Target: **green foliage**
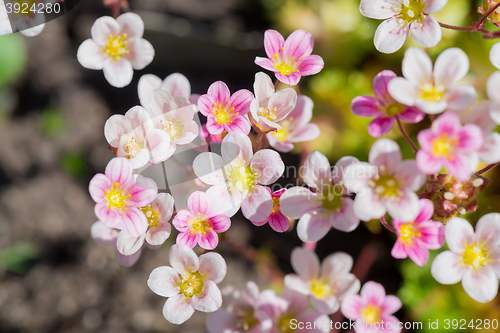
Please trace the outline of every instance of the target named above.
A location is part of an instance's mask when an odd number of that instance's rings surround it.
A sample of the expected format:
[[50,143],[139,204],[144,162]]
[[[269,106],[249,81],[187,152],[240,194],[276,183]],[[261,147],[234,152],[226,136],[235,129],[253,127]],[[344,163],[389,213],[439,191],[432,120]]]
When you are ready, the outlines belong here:
[[72,152],[68,152],[63,155],[61,163],[63,170],[71,175],[76,178],[81,178],[87,173],[89,169],[82,156],[77,153]]
[[62,134],[64,130],[65,124],[64,120],[59,110],[51,109],[44,109],[42,116],[42,125],[43,131],[47,136],[52,137],[58,137]]
[[0,266],[9,271],[19,274],[23,274],[28,270],[30,266],[29,261],[37,257],[37,250],[35,246],[29,243],[20,243],[12,247],[0,251]]
[[22,74],[26,66],[27,60],[27,50],[21,35],[19,34],[9,34],[7,35],[0,36],[0,87],[2,87],[12,83]]

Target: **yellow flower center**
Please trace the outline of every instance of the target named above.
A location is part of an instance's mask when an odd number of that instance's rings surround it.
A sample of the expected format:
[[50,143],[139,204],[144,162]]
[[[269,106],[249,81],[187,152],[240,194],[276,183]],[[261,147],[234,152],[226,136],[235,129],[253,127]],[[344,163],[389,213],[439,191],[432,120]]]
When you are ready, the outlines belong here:
[[319,279],[316,279],[311,282],[311,292],[315,295],[317,299],[323,299],[332,294],[334,291],[331,286],[327,283],[327,281]]
[[415,225],[413,221],[409,223],[401,224],[400,229],[400,233],[399,238],[400,242],[404,244],[404,245],[408,245],[412,243],[415,237],[419,238],[423,235],[421,233]]
[[366,307],[361,309],[360,311],[363,318],[366,322],[374,323],[380,321],[379,315],[380,315],[381,310],[380,308],[373,305],[374,304],[370,304]]
[[294,332],[294,329],[292,329],[291,324],[291,320],[295,319],[295,317],[290,314],[286,315],[284,315],[278,318],[277,328],[279,333],[290,333]]
[[323,200],[323,208],[324,208],[330,211],[339,211],[342,207],[342,199],[341,188],[336,186],[330,185],[328,185],[327,189],[322,192]]
[[[235,109],[234,107],[230,107],[230,101],[227,101],[225,105],[217,103],[214,103],[212,107],[212,112],[216,117],[216,122],[220,125],[224,123],[229,124],[231,124],[233,120],[232,119],[234,115],[233,113]],[[235,113],[236,116],[239,113]]]
[[411,22],[421,19],[422,15],[424,15],[423,9],[424,5],[421,0],[403,0],[403,6],[401,12],[401,17],[404,21]]
[[288,119],[284,120],[279,123],[282,128],[276,131],[271,132],[274,136],[279,142],[283,142],[286,141],[289,135],[289,128],[291,120],[293,120],[293,118],[291,118],[289,122]]
[[140,150],[144,148],[144,143],[140,141],[137,141],[136,138],[129,134],[129,136],[127,144],[124,150],[128,154],[127,158],[131,158],[135,157]]
[[382,176],[378,175],[367,183],[373,188],[376,196],[381,197],[388,199],[390,198],[397,199],[402,196],[402,192],[399,187],[399,184],[396,178],[392,175],[387,174]]
[[148,205],[140,208],[143,213],[144,213],[148,220],[148,227],[150,228],[157,227],[159,226],[160,218],[160,212],[153,208],[151,204]]
[[[282,75],[287,76],[295,72],[299,72],[300,71],[295,69],[296,62],[294,57],[292,57],[287,63],[283,58],[283,56],[277,53],[271,58],[273,58],[274,66]],[[284,50],[284,48],[281,49]]]
[[172,121],[162,121],[162,126],[163,130],[167,132],[172,140],[182,135],[183,131],[183,126],[180,122],[175,120],[170,120]]
[[404,109],[404,106],[398,103],[395,103],[391,104],[385,108],[385,113],[386,115],[391,117],[402,113]]
[[207,216],[198,212],[188,223],[191,225],[191,229],[190,233],[195,234],[199,233],[204,235],[209,232],[213,230],[212,226],[210,222],[207,218]]
[[201,293],[204,284],[202,276],[198,271],[193,273],[186,273],[185,275],[181,276],[180,291],[181,294],[187,297],[193,297],[193,296]]
[[433,157],[443,157],[452,160],[454,157],[453,153],[454,147],[458,145],[458,137],[449,138],[447,133],[442,133],[441,136],[434,139],[431,144],[433,149],[432,153],[431,153]]
[[257,112],[259,116],[266,118],[269,120],[274,122],[277,118],[276,113],[277,113],[277,109],[278,108],[274,107],[271,109],[268,108],[270,107],[260,107]]
[[121,58],[130,54],[130,51],[128,45],[128,37],[126,33],[124,33],[117,36],[113,35],[112,34],[108,36],[106,45],[103,52],[116,61],[120,60]]
[[440,87],[436,87],[434,84],[428,83],[423,86],[421,93],[421,98],[429,102],[436,102],[440,100],[443,96],[444,92],[444,88]]
[[281,198],[273,196],[272,195],[273,207],[272,214],[275,214],[280,213],[279,199]]
[[476,269],[483,265],[485,265],[484,264],[486,260],[486,252],[481,249],[480,247],[473,245],[466,247],[466,249],[463,255],[462,261],[467,265],[469,265]]
[[253,309],[246,309],[238,312],[238,319],[236,325],[239,328],[246,332],[253,328],[254,326],[258,324],[258,319],[254,317],[254,313]]
[[122,209],[126,204],[125,199],[132,196],[129,194],[125,195],[123,190],[120,189],[120,184],[119,183],[115,183],[112,185],[112,189],[105,192],[105,196],[108,202],[108,207],[110,208],[115,207],[119,209]]
[[255,176],[250,167],[240,164],[240,165],[233,167],[230,172],[229,177],[229,182],[240,191],[248,190],[255,185]]

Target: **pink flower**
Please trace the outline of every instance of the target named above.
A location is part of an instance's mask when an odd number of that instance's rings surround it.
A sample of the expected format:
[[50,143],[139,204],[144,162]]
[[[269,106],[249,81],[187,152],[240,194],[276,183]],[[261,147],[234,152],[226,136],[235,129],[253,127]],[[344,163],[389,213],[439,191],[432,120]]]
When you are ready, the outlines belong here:
[[292,143],[310,141],[315,139],[320,136],[320,131],[317,125],[310,123],[313,112],[313,102],[309,97],[299,94],[295,108],[289,113],[287,117],[279,122],[280,129],[266,134],[267,139],[272,147],[281,152],[288,152],[292,150],[295,145]]
[[213,211],[211,200],[204,192],[198,191],[192,193],[188,199],[188,210],[180,210],[174,218],[173,223],[176,229],[180,231],[177,238],[177,244],[185,245],[192,248],[197,244],[204,249],[213,250],[218,244],[218,233],[224,232],[228,230],[231,224],[230,218],[223,214],[218,214]]
[[309,309],[309,304],[307,296],[285,287],[282,297],[278,295],[272,290],[266,290],[261,293],[258,302],[258,309],[267,314],[273,321],[273,326],[269,333],[284,333],[288,332],[307,333],[326,333],[330,332],[330,321],[328,316],[317,311]]
[[168,222],[172,216],[173,210],[174,200],[170,194],[164,193],[159,193],[155,199],[149,204],[140,208],[141,212],[146,216],[148,223],[148,227],[147,232],[139,236],[132,236],[127,233],[122,231],[118,236],[116,245],[119,253],[128,256],[132,255],[138,251],[140,251],[144,243],[157,248],[167,240],[171,233],[171,224]]
[[500,213],[489,213],[480,218],[476,225],[475,231],[469,222],[464,219],[456,217],[449,220],[445,226],[445,232],[446,242],[450,250],[440,253],[434,260],[431,267],[431,275],[441,284],[454,284],[461,281],[464,289],[468,295],[477,301],[484,303],[494,299],[498,291],[498,280],[500,276]]
[[349,295],[344,298],[341,305],[341,311],[344,316],[349,319],[356,322],[355,331],[358,333],[397,332],[402,330],[398,328],[399,320],[393,314],[401,308],[402,304],[398,297],[391,295],[386,295],[385,289],[381,284],[371,281],[364,284],[359,295]]
[[442,247],[444,243],[444,232],[443,223],[431,220],[434,210],[433,204],[430,200],[424,199],[420,199],[420,213],[414,221],[408,223],[404,223],[395,219],[392,222],[396,231],[397,239],[391,253],[394,258],[403,259],[408,257],[420,266],[424,266],[427,262],[429,255],[429,249],[436,250]]
[[357,217],[364,221],[380,218],[388,212],[393,218],[403,222],[409,222],[414,221],[420,211],[419,204],[419,199],[415,192],[419,190],[425,182],[427,177],[418,170],[416,160],[402,160],[402,154],[397,143],[389,139],[379,139],[372,147],[369,154],[369,163],[361,162],[348,166],[344,175],[344,186],[349,190],[356,193],[354,204],[354,211]]
[[272,327],[272,319],[263,311],[259,310],[257,306],[261,294],[257,285],[253,282],[247,282],[246,286],[238,296],[230,304],[227,309],[218,311],[208,317],[206,324],[209,333],[268,333]]
[[271,193],[271,189],[269,187],[265,187],[271,195],[273,203],[273,208],[268,218],[262,222],[258,222],[252,221],[253,224],[257,226],[261,226],[268,223],[274,231],[282,233],[288,230],[290,223],[289,219],[281,212],[280,205],[280,198],[282,194],[286,191],[286,188],[283,188]]
[[217,284],[221,282],[225,277],[227,268],[226,263],[222,257],[218,253],[210,252],[202,255],[198,258],[194,251],[185,245],[173,245],[170,249],[169,258],[171,267],[167,266],[158,267],[153,270],[147,282],[150,289],[157,294],[168,298],[163,308],[163,315],[171,324],[181,324],[188,320],[196,310],[203,312],[213,312],[219,309],[222,304],[222,296]]
[[297,94],[295,90],[291,88],[286,88],[276,92],[273,82],[269,76],[259,71],[255,76],[254,90],[255,94],[255,99],[253,99],[250,106],[251,120],[262,132],[276,131],[282,128],[278,123],[282,120],[294,109],[297,99]]
[[207,94],[202,95],[198,100],[198,107],[201,113],[207,117],[207,129],[210,134],[216,135],[220,134],[224,131],[229,132],[239,131],[247,135],[250,131],[250,123],[246,115],[250,110],[250,104],[253,98],[253,94],[249,91],[245,89],[238,90],[232,96],[229,89],[225,83],[221,81],[217,81],[210,86]]
[[121,15],[115,20],[114,18],[107,16],[102,17],[96,20],[92,27],[92,39],[88,39],[81,44],[78,50],[77,57],[81,65],[86,68],[96,70],[103,70],[106,80],[114,87],[121,88],[130,84],[133,77],[133,69],[140,70],[144,68],[153,60],[155,52],[152,45],[146,40],[142,38],[144,31],[144,23],[138,14],[132,13],[126,13]]
[[419,143],[421,147],[417,154],[417,164],[420,171],[426,174],[438,174],[444,165],[449,173],[459,180],[463,181],[468,180],[477,167],[479,162],[477,153],[483,144],[483,131],[477,126],[472,124],[462,125],[459,117],[454,113],[450,112],[446,112],[434,121],[430,129],[420,131],[417,137]]
[[313,191],[303,187],[293,187],[287,190],[280,198],[281,211],[288,217],[300,219],[297,226],[297,232],[300,239],[304,242],[315,242],[323,238],[332,227],[345,232],[349,232],[355,229],[359,224],[359,220],[353,209],[353,200],[348,196],[349,192],[343,185],[345,169],[351,164],[359,162],[355,157],[345,157],[339,160],[332,170],[328,159],[319,152],[315,151],[308,156],[305,163],[302,177],[304,181]]
[[416,106],[422,111],[429,114],[435,114],[440,113],[446,110],[459,110],[466,109],[474,104],[477,98],[477,94],[473,86],[464,84],[455,85],[467,75],[469,68],[469,60],[465,52],[458,48],[449,48],[442,52],[437,58],[433,69],[432,60],[421,48],[411,47],[405,53],[402,65],[403,77],[394,78],[388,85],[388,90],[391,96],[397,101],[402,104],[410,106]]
[[376,117],[370,123],[368,127],[368,131],[371,136],[378,138],[388,133],[392,128],[397,117],[406,122],[413,123],[418,123],[424,118],[424,114],[416,107],[409,107],[395,101],[390,95],[387,87],[390,81],[398,76],[390,70],[385,70],[376,75],[373,81],[373,89],[375,97],[367,95],[359,96],[353,99],[351,107],[352,111],[355,115],[366,117]]
[[320,265],[319,259],[315,253],[309,250],[297,247],[292,251],[291,260],[291,264],[297,274],[289,274],[285,276],[285,286],[302,294],[310,297],[311,303],[318,312],[325,314],[332,314],[338,311],[341,301],[346,295],[358,293],[360,286],[360,282],[353,274],[349,273],[353,265],[353,261],[352,257],[345,253],[341,252],[334,253],[326,257]]
[[117,157],[125,157],[130,160],[134,169],[139,169],[151,163],[158,163],[166,160],[174,153],[176,145],[172,146],[172,141],[168,133],[160,129],[154,128],[149,112],[143,107],[137,106],[132,108],[124,115],[113,115],[106,121],[104,129],[105,137],[111,147],[115,148]]
[[311,55],[314,45],[314,41],[311,34],[303,30],[295,30],[285,41],[282,35],[278,32],[274,30],[266,30],[264,38],[264,46],[268,58],[258,57],[255,58],[255,63],[264,68],[275,73],[277,79],[282,82],[289,85],[297,85],[302,76],[314,75],[318,73],[323,69],[324,65],[323,59],[317,55]]
[[181,96],[189,100],[192,104],[196,105],[199,95],[197,94],[191,94],[191,86],[189,80],[182,74],[178,73],[174,73],[167,76],[163,81],[158,77],[156,75],[150,74],[143,75],[138,82],[138,95],[142,106],[147,108],[149,103],[149,95],[155,90],[160,89],[167,92],[174,97]]
[[153,180],[142,177],[138,177],[136,182],[133,177],[133,168],[130,162],[124,158],[113,158],[106,167],[105,174],[100,173],[95,175],[90,182],[89,187],[89,191],[92,198],[96,203],[95,208],[95,213],[98,219],[111,228],[122,229],[132,236],[139,236],[145,233],[148,227],[148,221],[144,213],[138,208],[150,204],[155,198],[157,194],[157,185]]
[[285,166],[279,154],[273,150],[267,149],[260,150],[254,155],[249,137],[240,132],[231,132],[223,139],[221,147],[222,156],[212,153],[203,153],[197,156],[193,163],[194,173],[205,183],[214,186],[207,190],[206,194],[210,197],[217,198],[217,202],[218,210],[230,217],[237,213],[240,207],[244,216],[251,221],[260,222],[267,220],[273,209],[273,202],[270,192],[263,185],[269,185],[275,182],[283,174]]
[[431,1],[421,0],[362,0],[360,6],[361,14],[369,18],[384,20],[376,30],[374,40],[375,46],[380,52],[387,53],[393,53],[400,49],[406,40],[410,31],[413,38],[418,44],[424,47],[433,47],[437,45],[442,37],[442,32],[439,23],[430,15],[439,11],[447,4],[448,0],[435,0]]
[[100,221],[97,221],[92,225],[91,230],[91,237],[99,244],[104,246],[108,246],[113,245],[116,259],[120,266],[125,267],[130,267],[134,265],[141,256],[141,248],[137,251],[130,255],[124,255],[119,252],[117,246],[117,239],[120,232],[118,229],[110,228]]

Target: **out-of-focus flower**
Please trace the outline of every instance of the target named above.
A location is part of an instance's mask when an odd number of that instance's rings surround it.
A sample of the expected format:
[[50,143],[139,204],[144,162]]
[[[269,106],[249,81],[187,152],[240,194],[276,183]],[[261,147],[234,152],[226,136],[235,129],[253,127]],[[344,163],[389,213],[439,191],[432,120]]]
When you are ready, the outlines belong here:
[[450,250],[440,253],[433,262],[431,268],[431,274],[440,284],[454,284],[461,281],[464,289],[469,296],[479,302],[490,302],[498,293],[498,280],[500,276],[500,213],[489,213],[479,219],[475,231],[469,222],[461,218],[453,218],[445,225],[445,232],[446,242]]
[[[483,6],[479,7],[477,12],[483,15],[484,15],[497,5],[499,1],[497,0],[483,0]],[[498,27],[500,27],[500,8],[497,8],[489,15],[487,19],[493,24],[497,26]]]
[[464,123],[476,125],[482,129],[484,138],[482,147],[477,152],[480,160],[486,163],[495,163],[500,161],[500,134],[493,131],[497,125],[490,115],[490,111],[493,103],[489,101],[481,101],[480,103],[476,104],[464,115],[460,115]]
[[[39,35],[44,29],[46,21],[45,12],[49,13],[50,11],[54,12],[54,3],[58,2],[55,0],[36,0],[29,2],[25,0],[10,0],[6,1],[0,0],[0,35],[11,33],[14,31],[18,31],[25,36],[32,37]],[[10,11],[7,16],[8,8],[3,6],[5,5],[9,6]],[[1,14],[5,8],[5,15]],[[38,7],[38,11],[34,9]],[[39,9],[43,7],[43,11]],[[25,3],[28,7],[26,9]]]
[[389,82],[397,76],[393,71],[385,70],[376,75],[373,81],[373,89],[375,97],[367,95],[359,96],[353,99],[351,106],[352,111],[356,116],[371,117],[376,117],[370,123],[368,127],[368,131],[371,136],[378,138],[388,133],[392,128],[397,117],[406,122],[411,123],[419,123],[424,117],[424,113],[414,106],[410,107],[406,106],[395,101],[390,95],[387,88]]
[[415,160],[402,160],[402,155],[399,146],[395,141],[388,139],[379,139],[372,147],[369,154],[369,163],[361,162],[350,165],[344,172],[344,186],[351,191],[357,193],[354,203],[354,211],[358,218],[364,221],[381,218],[387,212],[395,219],[406,223],[414,221],[419,212],[419,199],[415,192],[419,190],[426,181],[426,176],[419,171]]
[[330,314],[337,312],[339,308],[342,298],[350,294],[354,294],[358,292],[360,287],[360,282],[354,275],[350,273],[353,263],[352,257],[345,253],[341,252],[334,253],[326,257],[320,265],[317,255],[313,252],[303,248],[296,248],[292,251],[291,260],[292,266],[297,274],[289,274],[285,276],[285,285],[289,288],[310,297],[311,302],[315,309],[321,313]]
[[285,166],[279,154],[271,149],[263,149],[253,154],[251,142],[249,137],[240,132],[231,132],[223,139],[221,150],[222,156],[210,152],[198,155],[193,163],[194,173],[205,183],[214,186],[207,190],[206,194],[210,197],[218,198],[216,204],[221,207],[216,211],[221,211],[230,217],[234,215],[240,207],[244,216],[251,221],[260,222],[267,220],[273,209],[273,202],[271,194],[263,185],[268,185],[273,183],[283,174]]
[[422,111],[429,114],[435,114],[440,113],[446,110],[463,110],[473,105],[477,98],[477,94],[473,86],[463,84],[457,85],[454,84],[464,78],[469,69],[469,60],[465,52],[458,48],[450,48],[442,52],[438,57],[435,63],[434,70],[430,57],[421,49],[413,47],[407,50],[403,59],[402,68],[404,78],[396,78],[391,81],[388,86],[389,93],[396,101],[409,106],[416,106]]
[[113,245],[115,252],[115,256],[120,266],[125,267],[130,267],[134,265],[140,257],[142,250],[141,248],[137,251],[130,255],[124,255],[119,252],[117,246],[117,239],[120,232],[118,229],[110,228],[100,221],[96,221],[92,226],[91,229],[91,237],[99,244],[104,246],[108,246]]
[[374,43],[377,50],[383,53],[393,53],[400,49],[406,40],[410,31],[414,40],[420,45],[424,47],[434,47],[439,43],[442,37],[442,32],[439,23],[429,14],[433,14],[439,11],[447,4],[448,0],[436,0],[432,1],[420,0],[362,0],[360,6],[360,11],[363,16],[374,19],[379,19],[384,20],[376,30],[374,38]]
[[309,97],[302,95],[298,95],[297,102],[295,108],[290,112],[286,118],[279,122],[281,129],[265,134],[268,140],[270,145],[277,150],[283,152],[288,152],[292,150],[294,146],[293,143],[313,140],[319,137],[320,131],[316,124],[309,123],[311,120],[313,112],[313,102]]
[[126,86],[130,83],[133,77],[133,70],[140,70],[144,68],[153,60],[155,52],[153,46],[146,40],[142,38],[144,31],[144,23],[138,14],[132,13],[126,13],[119,16],[116,20],[112,17],[106,16],[97,19],[91,30],[92,38],[85,41],[80,45],[77,55],[78,60],[83,67],[95,70],[103,70],[106,80],[113,86],[119,88]]
[[151,274],[147,282],[150,289],[157,294],[164,297],[168,297],[163,309],[163,315],[170,322],[174,324],[181,324],[188,320],[196,310],[203,312],[213,312],[219,309],[222,304],[222,296],[217,284],[221,282],[225,277],[227,268],[225,260],[218,253],[212,252],[201,255],[199,258],[192,249],[184,245],[174,245],[170,248],[169,259],[171,267],[167,266],[162,266],[154,269]]
[[403,223],[395,219],[392,222],[396,231],[397,239],[391,253],[394,258],[403,259],[410,257],[417,265],[422,266],[426,265],[429,255],[429,249],[434,250],[441,248],[444,243],[444,230],[442,222],[431,221],[434,211],[434,207],[432,202],[426,199],[420,199],[420,213],[414,221],[407,223]]
[[315,151],[308,156],[305,163],[303,177],[304,182],[315,191],[314,192],[304,187],[291,187],[280,198],[281,211],[287,216],[298,219],[297,233],[302,242],[315,242],[323,238],[332,227],[345,232],[349,232],[355,229],[359,224],[359,220],[353,209],[353,200],[348,196],[349,192],[344,186],[345,169],[351,164],[360,162],[355,158],[347,156],[339,160],[332,170],[327,158],[319,152]]
[[163,130],[170,136],[170,150],[173,155],[177,145],[183,145],[191,143],[199,134],[199,130],[198,125],[194,119],[196,111],[196,106],[192,104],[186,97],[179,95],[174,97],[169,93],[161,89],[157,89],[150,94],[148,111],[152,120],[152,124],[154,128]]
[[143,107],[137,106],[132,108],[124,115],[113,115],[105,122],[104,132],[106,139],[118,157],[125,157],[130,160],[134,169],[138,169],[146,166],[149,162],[154,163],[159,163],[169,158],[175,152],[175,145],[172,145],[171,138],[168,132],[153,127],[150,113]]
[[[490,117],[494,120],[496,124],[500,124],[500,92],[498,88],[500,85],[500,72],[498,71],[490,76],[487,82],[487,91],[488,97],[491,101],[490,108]],[[500,69],[500,43],[496,43],[492,49],[490,56],[491,61],[496,67]],[[491,58],[493,54],[495,58]]]
[[137,184],[133,176],[133,168],[131,163],[125,158],[113,158],[106,167],[104,175],[100,173],[95,175],[90,182],[89,187],[89,191],[92,198],[96,203],[95,208],[95,213],[98,219],[111,228],[121,229],[127,232],[131,236],[141,236],[148,230],[148,221],[146,217],[139,207],[143,207],[151,203],[155,198],[157,194],[157,185],[153,180],[142,177],[137,177]]
[[444,165],[450,174],[462,181],[468,180],[478,165],[479,161],[477,152],[483,145],[483,133],[480,127],[473,124],[469,124],[462,126],[459,116],[451,112],[446,112],[435,120],[432,124],[430,129],[423,130],[419,132],[417,138],[421,148],[417,153],[417,164],[420,171],[426,174],[438,174]]
[[141,77],[138,83],[138,94],[141,105],[147,108],[149,103],[149,96],[154,90],[161,89],[167,92],[173,97],[182,96],[189,100],[192,104],[196,105],[199,95],[197,94],[191,94],[191,86],[189,81],[183,74],[177,73],[173,73],[166,77],[163,81],[155,75],[151,74],[146,74]]
[[273,208],[268,218],[262,222],[258,222],[252,221],[253,224],[257,226],[261,226],[269,222],[270,227],[275,231],[281,233],[287,231],[290,225],[290,222],[287,216],[286,216],[281,212],[280,203],[280,198],[287,188],[282,188],[272,193],[270,187],[265,187],[271,195],[273,203]]
[[250,104],[251,120],[262,132],[276,131],[283,128],[278,124],[282,120],[294,109],[297,101],[297,94],[295,90],[291,88],[287,88],[275,92],[274,86],[270,77],[262,72],[260,72],[255,75],[255,80],[254,87],[255,97]]
[[[205,249],[212,250],[218,245],[218,237],[217,233],[221,233],[227,231],[231,225],[231,221],[226,215],[217,213],[213,209],[211,200],[204,192],[198,191],[194,191],[188,199],[188,210],[180,210],[174,218],[173,223],[176,229],[180,231],[177,238],[176,243],[188,246],[193,249],[196,244]],[[213,199],[220,200],[217,198],[211,198]]]
[[250,104],[254,96],[249,90],[243,89],[237,91],[231,95],[229,89],[225,83],[221,81],[217,81],[210,86],[207,93],[199,97],[198,102],[198,107],[201,113],[208,118],[206,126],[209,133],[215,135],[221,134],[223,131],[230,132],[238,131],[246,135],[250,132],[251,126],[246,114],[250,111]]
[[5,6],[4,0],[0,0],[0,35],[2,35],[9,34],[13,32],[12,27],[10,23],[9,17]]
[[344,298],[341,305],[341,311],[344,316],[349,319],[356,322],[355,332],[362,333],[368,332],[372,333],[383,332],[399,332],[402,330],[398,328],[399,319],[392,315],[402,307],[402,303],[398,297],[391,295],[386,295],[385,288],[380,284],[369,280],[361,289],[360,295],[349,295]]
[[[275,333],[285,333],[289,332],[306,333],[326,333],[330,332],[330,320],[328,316],[317,311],[308,309],[309,302],[307,296],[285,287],[282,297],[278,295],[272,290],[265,290],[260,295],[258,303],[258,308],[272,318],[273,322],[272,328],[270,332]],[[303,322],[303,326],[298,324]],[[309,324],[306,328],[306,323]]]
[[303,30],[295,30],[285,41],[282,35],[278,32],[274,30],[266,30],[264,38],[264,45],[267,57],[255,57],[255,63],[263,68],[275,73],[277,79],[282,82],[289,85],[297,85],[302,76],[314,75],[320,72],[324,66],[324,61],[319,55],[311,55],[313,49],[314,43],[313,37],[310,33]]
[[258,287],[255,283],[250,281],[246,285],[242,291],[237,297],[225,310],[220,310],[209,316],[206,323],[209,333],[268,333],[272,327],[272,319],[264,312],[258,309],[257,305],[260,297],[260,292]]
[[118,236],[116,247],[122,255],[130,256],[141,250],[145,242],[154,247],[162,245],[167,240],[171,233],[171,224],[168,222],[172,216],[174,206],[174,200],[170,194],[164,193],[159,193],[155,199],[149,204],[143,207],[140,207],[140,209],[146,217],[148,222],[148,228],[144,235],[136,236],[132,236],[127,233],[122,231]]

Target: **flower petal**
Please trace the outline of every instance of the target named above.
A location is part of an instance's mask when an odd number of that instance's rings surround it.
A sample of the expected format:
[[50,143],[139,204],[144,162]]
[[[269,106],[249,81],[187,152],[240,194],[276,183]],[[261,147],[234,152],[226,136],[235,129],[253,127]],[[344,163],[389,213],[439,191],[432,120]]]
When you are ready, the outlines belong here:
[[386,213],[386,209],[384,205],[378,200],[374,197],[371,190],[366,189],[356,195],[353,208],[356,215],[360,220],[364,221],[368,221],[372,219],[377,219],[382,217]]
[[378,138],[386,134],[392,129],[394,125],[395,119],[394,117],[377,117],[371,121],[368,127],[368,133],[373,137]]
[[441,85],[447,87],[457,82],[465,77],[469,70],[469,59],[464,51],[458,48],[449,48],[442,52],[438,57],[435,63],[434,74],[435,85]]
[[369,157],[369,162],[374,165],[378,167],[384,167],[388,170],[393,170],[401,162],[402,158],[401,151],[398,144],[394,141],[390,139],[380,139],[374,143],[370,150]]
[[422,173],[419,169],[415,160],[403,160],[397,167],[395,171],[395,177],[400,183],[400,187],[408,188],[415,192],[419,190],[425,183],[428,177]]
[[98,45],[103,46],[107,45],[107,40],[110,35],[119,35],[120,31],[120,26],[116,20],[109,16],[104,16],[97,19],[92,26],[91,31],[92,38]]
[[121,215],[122,219],[122,229],[131,236],[139,237],[144,235],[147,230],[148,226],[148,221],[144,213],[137,208],[130,208]]
[[186,246],[182,245],[174,245],[170,248],[169,257],[170,264],[180,275],[186,272],[196,272],[199,267],[199,259],[195,253],[192,249]]
[[120,253],[124,255],[129,256],[137,252],[141,248],[144,243],[144,235],[138,236],[131,236],[123,231],[121,231],[118,236],[117,243],[117,248]]
[[414,221],[418,214],[420,210],[419,201],[418,195],[414,192],[410,190],[405,190],[403,196],[396,200],[390,200],[386,202],[387,210],[391,217],[398,220],[402,222],[409,222]]
[[257,222],[261,222],[267,219],[271,213],[273,208],[273,203],[271,195],[268,190],[264,187],[259,185],[255,185],[249,192],[247,197],[242,201],[241,208],[243,215],[249,220]]
[[204,215],[209,215],[210,213],[210,204],[209,200],[207,196],[204,192],[200,191],[195,191],[189,196],[187,204],[188,204],[188,208],[192,214],[200,213]]
[[128,182],[132,177],[133,168],[129,161],[125,158],[118,157],[111,160],[106,167],[105,172],[106,177],[108,177],[111,182],[114,183],[124,184]]
[[121,88],[127,86],[132,81],[133,75],[133,68],[131,63],[128,59],[123,59],[116,61],[109,58],[105,58],[103,62],[103,69],[104,75],[109,84],[117,88]]
[[296,67],[301,76],[305,76],[314,75],[320,72],[324,67],[324,62],[322,58],[318,55],[310,55],[308,56],[307,56],[303,59],[297,62]]
[[323,238],[327,234],[331,227],[329,220],[325,217],[325,213],[326,213],[324,209],[320,209],[312,212],[309,212],[302,216],[299,221],[297,227],[297,232],[299,237],[302,241],[307,243],[316,242]]
[[189,81],[183,74],[177,73],[173,73],[167,76],[161,85],[161,89],[162,89],[168,92],[173,96],[182,96],[186,98],[190,98],[191,94],[191,86]]
[[118,234],[117,230],[108,227],[103,223],[101,221],[97,221],[92,225],[91,230],[91,236],[97,243],[101,245],[106,246],[112,245],[116,243],[117,236]]
[[185,232],[180,232],[177,236],[176,240],[176,244],[186,246],[192,249],[193,248],[200,242],[200,235],[197,231],[197,233]]
[[317,198],[317,194],[313,193],[309,189],[302,187],[292,187],[283,193],[283,194],[280,198],[280,208],[282,213],[287,216],[296,219],[300,218],[305,214],[314,210],[319,207],[320,207],[321,203]]
[[359,318],[360,318],[360,311],[363,306],[363,302],[360,296],[356,294],[354,295],[349,295],[344,298],[341,303],[341,311],[344,316],[349,319],[354,321],[355,320]]
[[205,234],[201,234],[198,238],[198,245],[202,248],[208,250],[212,250],[216,248],[218,244],[219,240],[218,236],[216,232],[212,230],[213,231],[210,231]]
[[401,9],[402,6],[400,2],[393,0],[361,0],[360,9],[361,14],[366,17],[374,19],[380,19],[382,20],[387,19],[395,15],[398,9]]
[[445,232],[446,242],[450,250],[455,253],[460,254],[465,251],[465,247],[474,244],[474,232],[473,228],[470,223],[466,220],[462,218],[454,217],[447,222],[445,228]]
[[198,272],[202,275],[204,279],[210,280],[217,284],[221,282],[224,278],[226,274],[227,270],[227,266],[225,261],[221,255],[217,253],[213,252],[209,252],[204,254],[199,257],[199,263],[200,261]]
[[292,250],[291,257],[291,264],[294,270],[303,280],[308,281],[312,280],[319,277],[320,271],[320,263],[317,255],[313,252],[304,248],[297,247]]
[[193,314],[195,310],[191,304],[190,299],[180,294],[173,297],[168,298],[163,308],[163,315],[170,323],[174,324],[179,325],[187,321]]
[[322,262],[321,269],[321,273],[326,276],[332,276],[345,274],[350,272],[352,268],[353,264],[353,258],[349,254],[342,252],[336,252],[327,256]]
[[476,225],[475,235],[477,245],[480,246],[483,251],[491,251],[500,246],[500,213],[490,213],[482,216],[479,220]]
[[219,309],[222,305],[222,295],[220,290],[214,281],[209,280],[204,283],[201,295],[199,294],[193,296],[191,303],[194,308],[199,311],[204,312],[213,312]]
[[402,65],[402,69],[404,77],[412,83],[418,85],[432,81],[432,63],[430,57],[426,54],[424,50],[416,47],[410,47],[405,53]]
[[102,47],[100,46],[91,39],[86,39],[79,47],[77,53],[77,58],[81,65],[86,68],[96,70],[103,70],[103,56]]
[[129,40],[129,47],[130,51],[129,60],[131,62],[133,69],[138,70],[142,70],[153,61],[155,55],[155,51],[152,44],[148,41],[142,38],[134,38],[133,40]]
[[398,77],[399,78],[395,78],[389,82],[388,88],[390,96],[400,103],[406,105],[410,106],[414,106],[417,100],[417,95],[418,97],[419,91],[418,86],[414,83],[407,79]]
[[91,180],[89,184],[89,192],[93,200],[97,203],[106,203],[107,201],[105,196],[107,191],[112,188],[112,182],[108,177],[103,174],[96,174]]
[[380,104],[379,100],[375,97],[367,95],[358,96],[353,99],[351,105],[351,109],[354,114],[358,116],[369,117],[376,117],[382,115],[382,113],[380,110]]
[[408,37],[409,29],[407,23],[403,20],[399,18],[389,18],[381,23],[378,27],[375,33],[374,39],[374,43],[376,48],[379,52],[386,53],[393,53],[400,49],[403,45]]
[[499,284],[498,278],[493,271],[484,267],[482,267],[477,270],[472,269],[468,269],[463,278],[462,283],[464,289],[469,296],[475,300],[482,303],[488,302],[494,299],[498,292],[498,288]]
[[440,26],[438,22],[432,16],[428,15],[422,15],[420,20],[414,20],[410,26],[410,31],[413,38],[418,44],[424,47],[433,47],[437,45],[441,40],[442,36],[442,31]]
[[362,299],[364,304],[372,304],[375,306],[382,306],[386,296],[386,293],[384,288],[381,284],[371,281],[365,283],[361,289],[360,295]]
[[331,186],[332,180],[331,173],[332,175],[330,164],[327,158],[321,153],[317,151],[313,151],[307,158],[305,162],[303,175],[302,176],[305,183],[311,187],[321,191],[325,190],[327,187]]
[[269,58],[271,58],[282,51],[283,46],[284,48],[285,41],[283,37],[278,31],[270,29],[269,29],[265,31],[264,38],[264,45],[266,53]]
[[180,290],[180,286],[181,280],[179,275],[173,268],[166,266],[162,266],[154,269],[151,273],[147,282],[150,289],[155,293],[161,296],[166,297],[173,297],[179,294]]
[[311,54],[314,44],[314,40],[311,34],[304,30],[299,29],[290,34],[287,38],[284,44],[284,51],[285,57],[291,58],[291,57],[295,57],[295,59],[300,59],[303,57],[309,56]]

